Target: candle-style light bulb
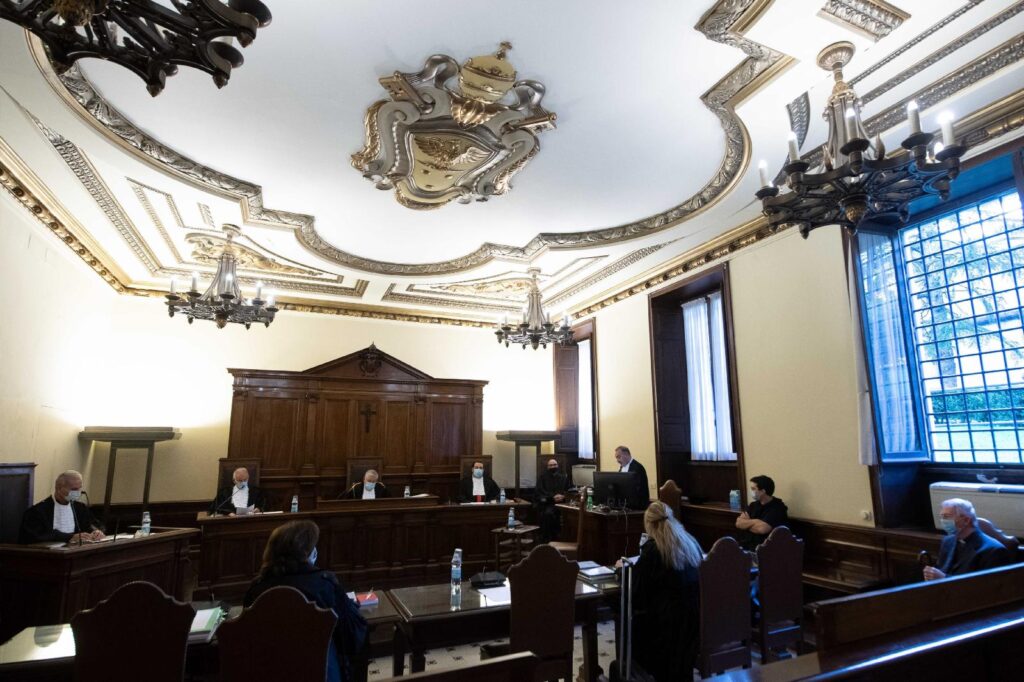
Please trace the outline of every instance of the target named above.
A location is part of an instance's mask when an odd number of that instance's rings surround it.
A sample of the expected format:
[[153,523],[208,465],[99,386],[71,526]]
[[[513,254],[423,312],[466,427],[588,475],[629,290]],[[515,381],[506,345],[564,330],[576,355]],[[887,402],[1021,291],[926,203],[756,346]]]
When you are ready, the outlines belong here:
[[955,145],[955,140],[953,128],[954,116],[952,112],[948,111],[944,111],[937,117],[941,128],[942,138],[942,144],[946,147],[950,147]]
[[945,145],[941,142],[937,142],[933,145],[932,154],[933,158],[937,158],[940,153],[945,149]]
[[190,291],[198,291],[198,273],[194,271],[191,274],[191,287]]
[[907,105],[907,114],[910,127],[910,131],[911,135],[915,135],[921,133],[920,113],[916,100],[911,100]]
[[274,307],[274,305],[275,299],[273,295],[269,295],[267,301],[267,307],[270,308]]
[[256,295],[255,299],[262,299],[262,291],[263,285],[262,281],[258,281],[257,284]]
[[759,172],[761,185],[763,187],[771,187],[772,183],[768,176],[767,166],[767,162],[762,159],[758,165]]
[[170,294],[174,295],[175,293],[176,295],[176,281],[173,277],[170,281]]
[[799,161],[799,153],[797,141],[797,136],[795,132],[789,131],[788,138],[789,160],[791,163],[795,163]]
[[845,128],[847,140],[848,142],[857,138],[856,129],[856,123],[857,119],[855,110],[851,107],[846,109],[845,116]]

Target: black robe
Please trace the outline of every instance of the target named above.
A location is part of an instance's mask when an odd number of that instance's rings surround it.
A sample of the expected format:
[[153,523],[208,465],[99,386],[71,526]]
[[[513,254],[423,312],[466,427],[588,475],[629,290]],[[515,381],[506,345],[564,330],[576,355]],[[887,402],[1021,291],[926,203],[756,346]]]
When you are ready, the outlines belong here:
[[[339,495],[337,499],[354,499],[358,500],[363,499],[364,485],[359,483]],[[391,497],[388,488],[382,483],[378,481],[374,488],[375,498],[378,499]]]
[[[235,508],[231,500],[234,489],[233,485],[221,489],[210,506],[209,511],[211,515],[216,513],[225,514],[230,514],[235,512]],[[266,497],[260,488],[253,486],[249,486],[248,506],[253,506],[261,511],[267,511],[266,501]]]
[[24,511],[19,534],[19,543],[26,544],[45,542],[66,542],[76,533],[102,529],[102,525],[94,518],[88,506],[80,502],[71,502],[75,521],[75,533],[64,533],[53,528],[55,503],[55,499],[51,496]]
[[[473,482],[472,478],[465,478],[460,480],[458,487],[457,501],[461,503],[475,502],[475,497],[473,494]],[[491,478],[484,476],[485,501],[497,500],[500,493],[500,488]]]

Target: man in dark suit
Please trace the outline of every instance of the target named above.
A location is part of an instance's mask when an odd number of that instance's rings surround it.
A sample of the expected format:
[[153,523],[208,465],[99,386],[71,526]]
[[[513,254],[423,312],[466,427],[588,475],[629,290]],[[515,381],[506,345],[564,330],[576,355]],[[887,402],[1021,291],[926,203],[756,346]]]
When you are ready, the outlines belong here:
[[252,507],[254,513],[260,513],[266,509],[266,499],[264,494],[258,487],[248,485],[249,473],[246,468],[240,467],[234,471],[232,476],[233,482],[232,486],[226,486],[219,491],[215,499],[210,506],[209,514],[226,514],[233,517],[237,508],[245,508]]
[[478,502],[487,502],[498,499],[500,492],[499,486],[491,478],[486,476],[483,461],[473,462],[472,478],[465,478],[459,481],[457,499],[459,503]]
[[379,481],[379,476],[377,471],[373,469],[368,469],[364,474],[363,479],[361,483],[356,483],[338,497],[338,499],[377,499],[389,497],[389,490],[383,483]]
[[560,515],[555,505],[564,501],[568,486],[567,476],[559,471],[559,465],[557,460],[553,458],[547,461],[546,469],[538,478],[535,492],[534,503],[539,519],[541,542],[549,542],[557,538],[560,530]]
[[100,524],[94,519],[88,506],[80,502],[83,480],[80,472],[68,470],[56,478],[53,495],[26,510],[23,516],[19,534],[19,543],[26,544],[45,542],[79,542],[101,540],[104,536]]
[[649,502],[649,485],[646,470],[640,462],[632,458],[629,448],[625,446],[618,446],[615,450],[615,458],[620,467],[619,471],[634,473],[636,481],[633,493],[629,499],[632,507],[645,510]]
[[974,506],[970,501],[958,498],[943,501],[939,517],[940,522],[946,534],[941,543],[938,561],[936,567],[924,566],[923,574],[924,580],[934,580],[973,572],[1001,566],[1007,563],[1008,559],[1006,550],[1002,544],[980,530]]

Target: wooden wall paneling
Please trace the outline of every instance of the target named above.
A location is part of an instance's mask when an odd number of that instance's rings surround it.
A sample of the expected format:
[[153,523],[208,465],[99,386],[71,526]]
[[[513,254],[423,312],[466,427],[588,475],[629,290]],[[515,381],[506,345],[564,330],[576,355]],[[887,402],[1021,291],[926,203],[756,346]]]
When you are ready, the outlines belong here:
[[5,463],[0,465],[0,543],[17,543],[22,517],[25,510],[33,505],[34,495],[34,475],[35,463]]
[[578,450],[578,399],[578,361],[579,351],[578,346],[561,346],[556,344],[552,348],[554,378],[556,430],[561,434],[557,445],[559,451],[574,453]]
[[380,455],[383,461],[381,475],[383,476],[392,471],[403,473],[410,471],[415,453],[414,448],[416,437],[416,425],[415,404],[411,396],[399,398],[389,398],[381,402],[383,412],[384,430],[383,441]]
[[358,401],[354,396],[325,391],[317,404],[316,423],[317,436],[314,447],[317,457],[317,468],[320,476],[345,476],[346,462],[350,457],[359,457],[353,441],[353,432],[357,423]]
[[245,415],[239,444],[234,448],[229,448],[230,457],[259,457],[262,462],[262,473],[266,476],[297,473],[302,461],[297,461],[304,451],[306,438],[308,399],[305,391],[272,389],[268,390],[250,390],[245,401]]
[[468,433],[472,423],[472,405],[468,399],[450,396],[432,398],[429,402],[429,430],[427,460],[427,466],[431,468],[441,467],[448,469],[457,470],[460,456],[479,454],[473,450],[472,434]]

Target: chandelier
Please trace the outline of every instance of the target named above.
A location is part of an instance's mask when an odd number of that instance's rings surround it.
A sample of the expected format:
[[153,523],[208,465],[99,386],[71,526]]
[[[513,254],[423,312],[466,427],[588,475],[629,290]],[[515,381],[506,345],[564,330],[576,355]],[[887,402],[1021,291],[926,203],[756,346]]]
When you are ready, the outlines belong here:
[[835,84],[823,116],[829,127],[828,140],[822,148],[821,162],[809,174],[810,163],[800,158],[795,134],[790,133],[788,163],[783,167],[789,192],[782,194],[769,177],[766,162],[760,161],[761,187],[756,194],[773,231],[786,224],[796,224],[805,239],[811,230],[826,225],[839,224],[854,232],[863,219],[879,222],[907,222],[910,202],[928,194],[937,195],[943,200],[948,197],[950,183],[958,176],[960,159],[966,148],[955,142],[952,115],[940,115],[942,141],[933,143],[934,134],[921,131],[920,114],[916,101],[906,105],[911,134],[894,153],[887,155],[879,134],[871,142],[860,118],[861,103],[855,92],[843,79],[842,69],[854,55],[853,43],[841,42],[826,47],[817,57],[818,66],[834,75]]
[[515,326],[510,325],[507,318],[502,321],[495,332],[498,341],[507,347],[511,344],[521,345],[524,349],[529,345],[535,350],[539,347],[546,347],[550,344],[569,345],[573,344],[573,332],[569,327],[569,320],[567,315],[563,317],[561,326],[557,327],[551,322],[550,313],[544,314],[537,278],[540,270],[536,268],[531,268],[527,271],[531,276],[527,304],[524,308],[521,322]]
[[227,242],[220,257],[214,278],[204,293],[200,294],[198,287],[198,273],[192,272],[191,287],[182,297],[177,294],[175,279],[171,280],[170,293],[166,295],[169,316],[173,317],[177,311],[184,314],[191,325],[194,319],[213,320],[219,328],[224,328],[229,322],[243,324],[247,330],[254,323],[261,323],[268,328],[278,310],[271,295],[266,301],[262,300],[262,283],[258,283],[255,297],[246,301],[242,296],[236,272],[236,258],[232,240],[241,233],[236,225],[224,224],[223,229],[227,236]]
[[258,0],[172,0],[168,3],[150,0],[0,0],[0,17],[23,27],[38,36],[48,48],[51,57],[61,73],[82,57],[94,57],[109,60],[131,70],[145,80],[150,94],[156,96],[163,90],[167,76],[176,75],[179,64],[209,72],[218,88],[227,85],[232,68],[239,68],[244,61],[241,52],[229,43],[233,38],[244,48],[254,40],[258,29],[269,25],[272,17],[267,7]]

